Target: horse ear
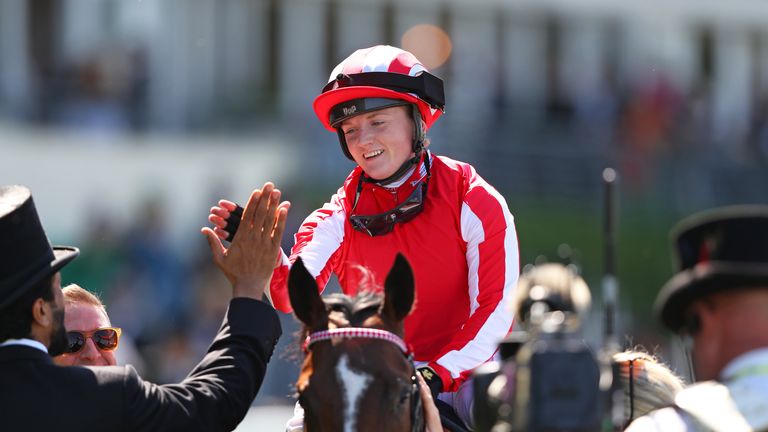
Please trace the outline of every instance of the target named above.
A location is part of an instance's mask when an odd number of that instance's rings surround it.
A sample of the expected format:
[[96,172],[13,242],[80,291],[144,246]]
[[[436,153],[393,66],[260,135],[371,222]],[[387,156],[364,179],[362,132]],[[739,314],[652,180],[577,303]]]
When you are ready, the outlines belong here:
[[314,331],[327,329],[328,323],[327,313],[315,280],[304,265],[300,256],[292,266],[290,272],[288,281],[289,299],[295,314],[307,327]]
[[385,294],[384,303],[380,310],[380,314],[396,322],[402,321],[409,313],[413,305],[415,286],[413,273],[410,265],[407,260],[402,254],[398,253],[385,281]]

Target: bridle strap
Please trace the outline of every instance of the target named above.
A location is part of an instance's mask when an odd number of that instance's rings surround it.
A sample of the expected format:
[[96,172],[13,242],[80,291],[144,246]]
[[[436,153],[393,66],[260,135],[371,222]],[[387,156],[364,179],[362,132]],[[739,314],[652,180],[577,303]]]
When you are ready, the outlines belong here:
[[347,338],[351,339],[355,338],[374,339],[384,340],[396,344],[407,357],[411,353],[403,339],[391,332],[380,329],[352,327],[324,330],[311,333],[306,339],[304,343],[304,348],[306,352],[314,343],[335,338]]

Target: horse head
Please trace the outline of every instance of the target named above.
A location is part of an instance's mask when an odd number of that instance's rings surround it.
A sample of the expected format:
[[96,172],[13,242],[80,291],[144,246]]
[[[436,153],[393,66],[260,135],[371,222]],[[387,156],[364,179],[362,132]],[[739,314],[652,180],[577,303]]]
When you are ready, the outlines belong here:
[[419,431],[424,429],[423,416],[414,367],[403,341],[404,331],[403,321],[410,311],[414,300],[414,277],[410,266],[405,258],[398,254],[386,278],[383,296],[364,293],[352,298],[337,293],[322,299],[316,283],[299,258],[291,268],[288,284],[291,304],[298,319],[304,324],[307,337],[305,343],[305,356],[296,385],[304,412],[305,430],[309,432],[351,432],[361,430],[374,430],[386,432]]

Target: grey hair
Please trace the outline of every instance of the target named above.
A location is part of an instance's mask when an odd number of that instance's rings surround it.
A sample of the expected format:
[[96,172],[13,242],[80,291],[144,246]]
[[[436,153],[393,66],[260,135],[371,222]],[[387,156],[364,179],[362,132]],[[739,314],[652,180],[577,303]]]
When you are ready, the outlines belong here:
[[[621,381],[624,391],[625,399],[624,416],[629,421],[660,408],[672,405],[677,392],[683,389],[684,381],[674,373],[662,362],[654,356],[642,351],[630,350],[614,354],[613,359],[619,366]],[[630,396],[630,376],[632,380],[632,391]]]

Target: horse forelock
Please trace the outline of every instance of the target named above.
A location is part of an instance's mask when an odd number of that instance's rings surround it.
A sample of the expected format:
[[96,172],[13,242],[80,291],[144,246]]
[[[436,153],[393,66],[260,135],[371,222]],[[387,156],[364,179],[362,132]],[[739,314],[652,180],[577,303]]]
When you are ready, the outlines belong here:
[[328,295],[323,298],[330,321],[334,324],[336,328],[354,326],[359,326],[368,318],[373,314],[377,313],[383,301],[383,297],[380,293],[368,292],[362,292],[353,297],[343,294],[336,293]]

